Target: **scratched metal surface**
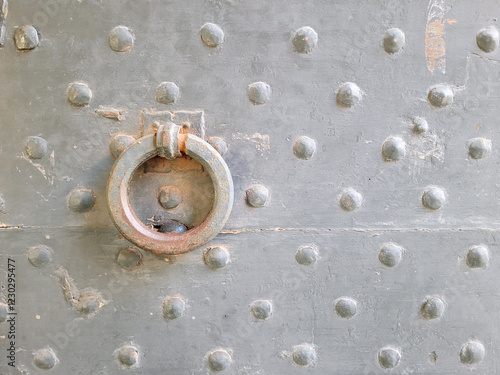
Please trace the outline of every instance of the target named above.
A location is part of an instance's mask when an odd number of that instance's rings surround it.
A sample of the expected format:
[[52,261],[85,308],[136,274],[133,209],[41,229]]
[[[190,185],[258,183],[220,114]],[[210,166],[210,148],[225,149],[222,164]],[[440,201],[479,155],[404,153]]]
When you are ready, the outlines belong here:
[[[497,2],[489,0],[471,3],[437,0],[428,2],[380,1],[180,1],[18,0],[9,4],[0,68],[0,163],[2,174],[0,181],[0,263],[3,271],[8,257],[16,259],[19,304],[17,369],[9,368],[2,353],[0,374],[39,373],[33,353],[49,346],[57,359],[51,374],[171,373],[176,374],[211,373],[206,355],[219,347],[232,353],[227,374],[337,373],[370,374],[387,372],[406,374],[490,374],[498,372],[498,301],[496,289],[499,211],[497,131],[499,84],[498,50],[486,53],[477,47],[476,33],[497,22]],[[232,263],[216,272],[203,263],[203,249],[165,261],[143,251],[143,263],[133,272],[118,267],[117,251],[129,245],[112,225],[106,206],[105,188],[113,160],[108,145],[116,134],[140,135],[143,109],[204,110],[207,136],[222,136],[230,148],[224,156],[235,182],[235,203],[224,233],[211,242],[228,248]],[[63,298],[60,270],[66,270],[77,289],[102,294],[97,314],[85,317]],[[159,211],[153,188],[137,178],[134,208],[143,220]],[[20,25],[34,25],[40,34],[40,43],[33,51],[17,51],[13,34]],[[108,44],[110,29],[122,24],[133,30],[134,44],[129,52],[117,53]],[[320,38],[312,53],[298,54],[291,45],[296,29],[310,25]],[[76,188],[92,189],[96,199],[92,209],[82,214],[68,210],[68,195]],[[74,81],[84,81],[94,93],[90,105],[78,108],[67,103],[67,86]],[[363,92],[362,100],[350,109],[336,103],[337,89],[345,82],[355,82]],[[219,25],[226,35],[223,45],[213,49],[203,44],[198,30],[208,21]],[[185,315],[172,321],[161,316],[163,299],[179,294],[187,301]],[[438,109],[428,101],[428,90],[437,83],[449,86],[454,93],[454,104]],[[405,249],[400,263],[392,269],[382,265],[378,256],[382,244],[393,241]],[[393,135],[406,141],[406,156],[389,163],[382,156],[382,143]],[[406,43],[400,53],[388,54],[382,46],[383,33],[394,26],[405,33]],[[265,208],[251,208],[244,199],[248,186],[261,183],[271,192]],[[446,192],[445,206],[434,212],[422,206],[422,195],[427,186],[437,186]],[[261,80],[271,86],[271,99],[264,105],[253,105],[247,96],[247,85]],[[490,248],[487,268],[472,269],[465,263],[469,247],[482,244]],[[27,259],[29,248],[41,244],[51,247],[54,259],[44,267],[34,268]],[[470,340],[482,343],[486,354],[478,364],[462,364],[460,348]],[[173,105],[156,102],[156,87],[165,80],[177,83],[181,94]],[[293,154],[293,144],[300,135],[316,140],[316,152],[310,160],[300,160]],[[422,319],[421,306],[430,295],[445,301],[444,315],[434,320]],[[474,138],[492,139],[492,154],[478,161],[469,156],[468,141]],[[351,213],[343,210],[338,201],[345,188],[353,188],[363,196],[363,205]],[[267,321],[255,321],[248,306],[260,298],[273,301],[274,313]],[[346,320],[334,313],[333,302],[344,295],[357,300],[358,312]],[[45,138],[49,150],[43,159],[30,159],[24,145],[31,135]],[[129,342],[137,348],[139,361],[129,369],[121,366],[115,351]],[[293,361],[292,347],[305,343],[316,352],[314,361],[304,368]],[[310,266],[299,264],[294,256],[301,245],[316,244],[320,257]],[[402,356],[394,369],[382,369],[376,353],[389,345]],[[208,182],[196,172],[186,175],[188,182],[206,194]],[[413,133],[412,117],[425,117],[430,129],[424,134]],[[120,121],[99,116],[96,110],[113,107],[122,112]],[[7,348],[6,323],[0,321],[0,350]],[[202,202],[199,216],[206,215],[207,201]],[[196,224],[201,218],[190,214],[186,220]],[[153,183],[160,184],[161,176],[152,176]],[[79,334],[67,334],[67,324]],[[6,290],[1,290],[0,303],[6,299]],[[2,271],[0,285],[7,283]]]

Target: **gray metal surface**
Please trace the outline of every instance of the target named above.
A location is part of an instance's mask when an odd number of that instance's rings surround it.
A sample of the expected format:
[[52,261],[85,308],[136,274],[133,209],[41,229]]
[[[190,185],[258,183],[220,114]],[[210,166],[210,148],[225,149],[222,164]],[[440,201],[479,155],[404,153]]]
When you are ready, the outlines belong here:
[[[16,311],[15,368],[8,365],[10,322],[0,322],[0,374],[161,374],[207,374],[219,369],[232,374],[470,374],[499,373],[498,300],[497,296],[499,208],[497,131],[499,83],[498,42],[496,2],[418,1],[180,1],[16,0],[0,13],[0,114],[0,199],[0,321],[4,317],[9,291],[9,259],[15,260]],[[118,134],[141,137],[143,111],[204,111],[204,135],[222,137],[229,147],[224,157],[234,179],[235,203],[224,231],[207,246],[185,255],[165,258],[132,248],[119,234],[109,217],[105,193],[108,176],[114,161],[109,142]],[[144,223],[155,214],[199,224],[208,213],[213,191],[208,175],[195,164],[149,164],[131,182],[132,205]],[[175,211],[163,210],[158,201],[158,189],[184,178],[192,188]]]

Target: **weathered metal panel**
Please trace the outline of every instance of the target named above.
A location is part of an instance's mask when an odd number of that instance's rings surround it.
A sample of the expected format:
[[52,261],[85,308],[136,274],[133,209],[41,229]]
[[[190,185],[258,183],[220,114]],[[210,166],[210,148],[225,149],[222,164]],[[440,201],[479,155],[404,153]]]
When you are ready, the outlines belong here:
[[[131,2],[87,0],[15,1],[1,2],[0,19],[0,169],[0,267],[0,321],[8,307],[10,274],[16,274],[15,367],[9,366],[9,322],[0,322],[0,374],[39,373],[44,366],[58,374],[170,373],[175,374],[210,373],[219,368],[233,374],[374,373],[433,374],[498,373],[498,301],[496,289],[499,216],[497,129],[499,86],[498,41],[496,1],[466,2],[435,0],[424,2],[400,1],[163,1]],[[117,134],[140,138],[143,128],[153,127],[142,111],[203,111],[204,119],[194,120],[197,135],[223,138],[229,148],[223,156],[234,178],[234,207],[224,230],[212,242],[186,255],[162,258],[133,247],[120,235],[109,216],[105,188],[115,157],[133,139],[121,138],[123,148],[110,144]],[[171,163],[153,161],[135,175],[130,192],[132,206],[146,225],[171,218],[193,227],[203,221],[212,206],[214,190],[206,170],[184,158]],[[182,186],[182,205],[166,211],[158,203],[158,189],[164,185]],[[352,99],[341,92],[347,87],[355,93]]]

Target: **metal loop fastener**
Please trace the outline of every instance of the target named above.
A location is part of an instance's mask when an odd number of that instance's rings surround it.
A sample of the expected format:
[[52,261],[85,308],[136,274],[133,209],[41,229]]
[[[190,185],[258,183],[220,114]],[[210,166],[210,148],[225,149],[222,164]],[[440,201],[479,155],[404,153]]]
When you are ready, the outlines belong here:
[[156,137],[156,145],[158,156],[166,158],[172,160],[178,157],[182,156],[181,152],[179,148],[179,144],[178,139],[181,127],[172,123],[167,123],[164,125],[159,125],[157,130]]
[[[231,174],[226,164],[218,152],[210,145],[202,139],[194,135],[179,133],[179,127],[167,124],[155,134],[150,134],[139,139],[130,145],[120,156],[116,161],[111,170],[107,187],[108,208],[114,223],[123,236],[139,247],[156,253],[173,255],[188,252],[206,243],[216,236],[223,227],[228,219],[232,208],[234,197],[234,189]],[[198,161],[210,175],[214,188],[214,202],[210,212],[201,224],[183,233],[161,233],[149,228],[138,219],[131,206],[129,198],[129,184],[136,169],[149,159],[161,153],[168,157],[175,155],[181,155],[181,151]]]

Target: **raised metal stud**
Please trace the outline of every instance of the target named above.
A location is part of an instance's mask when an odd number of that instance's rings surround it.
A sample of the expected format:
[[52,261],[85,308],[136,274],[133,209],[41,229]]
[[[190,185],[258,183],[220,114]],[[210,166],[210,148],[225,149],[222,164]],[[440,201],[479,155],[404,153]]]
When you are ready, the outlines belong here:
[[185,301],[180,297],[169,297],[164,300],[163,305],[163,315],[166,319],[171,320],[176,319],[180,317],[184,314],[186,306]]
[[67,94],[68,100],[71,104],[75,105],[80,107],[89,105],[92,99],[92,92],[87,84],[82,82],[74,82],[69,85]]
[[117,264],[122,268],[127,270],[131,270],[137,268],[141,264],[143,256],[142,252],[138,248],[134,247],[127,247],[121,249],[118,253],[116,259]]
[[222,29],[218,25],[211,23],[205,23],[200,30],[200,35],[203,43],[210,47],[216,47],[220,45],[224,42],[224,33]]
[[205,250],[204,255],[204,260],[206,265],[213,269],[220,269],[228,265],[230,261],[230,254],[228,250],[224,247],[220,246],[215,246],[209,248]]
[[256,208],[264,207],[268,201],[269,197],[269,190],[263,185],[258,184],[252,186],[247,189],[246,194],[246,200],[249,205]]
[[253,315],[256,319],[262,320],[266,320],[270,318],[272,316],[273,312],[273,306],[271,301],[267,300],[257,300],[252,303],[251,307],[251,311]]
[[53,251],[52,249],[44,245],[36,245],[38,246],[31,247],[28,253],[28,259],[31,264],[35,267],[42,267],[46,265],[52,261],[52,257]]
[[360,89],[356,84],[351,82],[347,82],[340,86],[337,93],[337,101],[340,106],[347,107],[351,107],[353,106],[362,100],[362,93]]
[[26,153],[30,159],[41,159],[47,155],[48,149],[47,141],[43,138],[36,136],[31,136],[26,140],[25,149]]
[[353,211],[357,209],[361,206],[363,202],[363,198],[362,195],[352,188],[346,188],[342,193],[340,199],[340,203],[341,207],[347,211]]
[[307,160],[311,158],[314,154],[316,150],[316,144],[315,140],[306,136],[300,136],[295,142],[293,146],[293,152],[296,157],[303,160]]
[[421,312],[422,316],[426,319],[431,320],[441,317],[445,309],[445,305],[442,299],[437,297],[431,297],[426,300],[422,307]]
[[117,26],[110,31],[109,38],[109,45],[112,50],[116,52],[125,52],[131,50],[133,46],[134,38],[129,28],[122,26]]
[[118,350],[117,354],[118,360],[123,367],[128,368],[135,367],[138,363],[139,353],[138,349],[134,346],[130,345],[125,345]]
[[386,31],[383,37],[383,47],[386,52],[390,54],[393,54],[398,52],[402,49],[405,44],[405,34],[400,29],[396,28],[393,28],[386,30]]
[[428,99],[431,104],[436,107],[440,108],[445,107],[452,104],[454,100],[454,95],[453,91],[449,86],[443,85],[437,85],[430,89],[428,95]]
[[94,206],[95,202],[95,196],[94,192],[90,189],[84,188],[77,188],[72,191],[69,196],[68,201],[68,205],[69,209],[75,212],[82,213],[90,210]]
[[318,42],[318,35],[315,30],[308,26],[304,26],[297,30],[292,40],[293,48],[294,46],[295,51],[302,54],[306,54],[311,52],[316,46]]
[[338,316],[345,319],[349,319],[355,316],[357,312],[357,304],[356,300],[353,299],[348,297],[342,297],[334,301],[335,311]]
[[208,364],[211,370],[216,372],[220,372],[226,370],[231,366],[232,360],[231,356],[229,352],[223,349],[218,349],[209,353],[208,358]]
[[500,39],[499,32],[497,28],[493,26],[489,26],[480,30],[476,37],[476,41],[479,48],[484,52],[489,53],[495,51],[498,47]]
[[40,369],[47,370],[51,369],[59,362],[57,357],[53,350],[49,347],[43,349],[37,350],[34,354],[34,365]]
[[297,346],[293,347],[292,356],[292,360],[295,364],[299,366],[306,367],[312,364],[316,359],[316,351],[313,345],[305,343]]
[[31,50],[39,45],[39,37],[38,32],[33,26],[29,25],[24,25],[17,28],[14,33],[14,39],[17,49],[21,51]]
[[247,94],[250,101],[255,105],[261,105],[266,103],[270,100],[271,94],[271,87],[267,83],[263,82],[257,82],[250,84],[247,88]]
[[432,186],[425,189],[422,198],[422,202],[425,207],[431,210],[437,210],[441,208],[445,204],[446,200],[446,194],[443,189],[439,187]]
[[172,104],[176,102],[180,94],[180,90],[178,86],[173,82],[163,82],[157,86],[156,94],[156,98],[157,102],[164,104]]
[[392,267],[396,266],[400,262],[402,258],[403,248],[396,244],[392,243],[384,244],[379,253],[379,261],[384,265],[388,267]]
[[483,344],[479,341],[471,340],[463,345],[460,351],[460,360],[463,364],[468,365],[472,365],[480,363],[484,359],[486,352]]
[[385,369],[391,369],[395,367],[399,364],[401,358],[401,354],[399,350],[393,347],[387,346],[388,347],[381,348],[378,353],[378,361],[380,366]]
[[469,248],[466,259],[466,263],[468,267],[475,269],[479,268],[484,269],[488,267],[490,258],[490,253],[489,248],[485,245],[477,245]]
[[110,150],[112,155],[115,159],[119,157],[121,153],[127,149],[134,141],[135,143],[135,138],[129,135],[120,134],[113,137],[113,138],[110,144]]

